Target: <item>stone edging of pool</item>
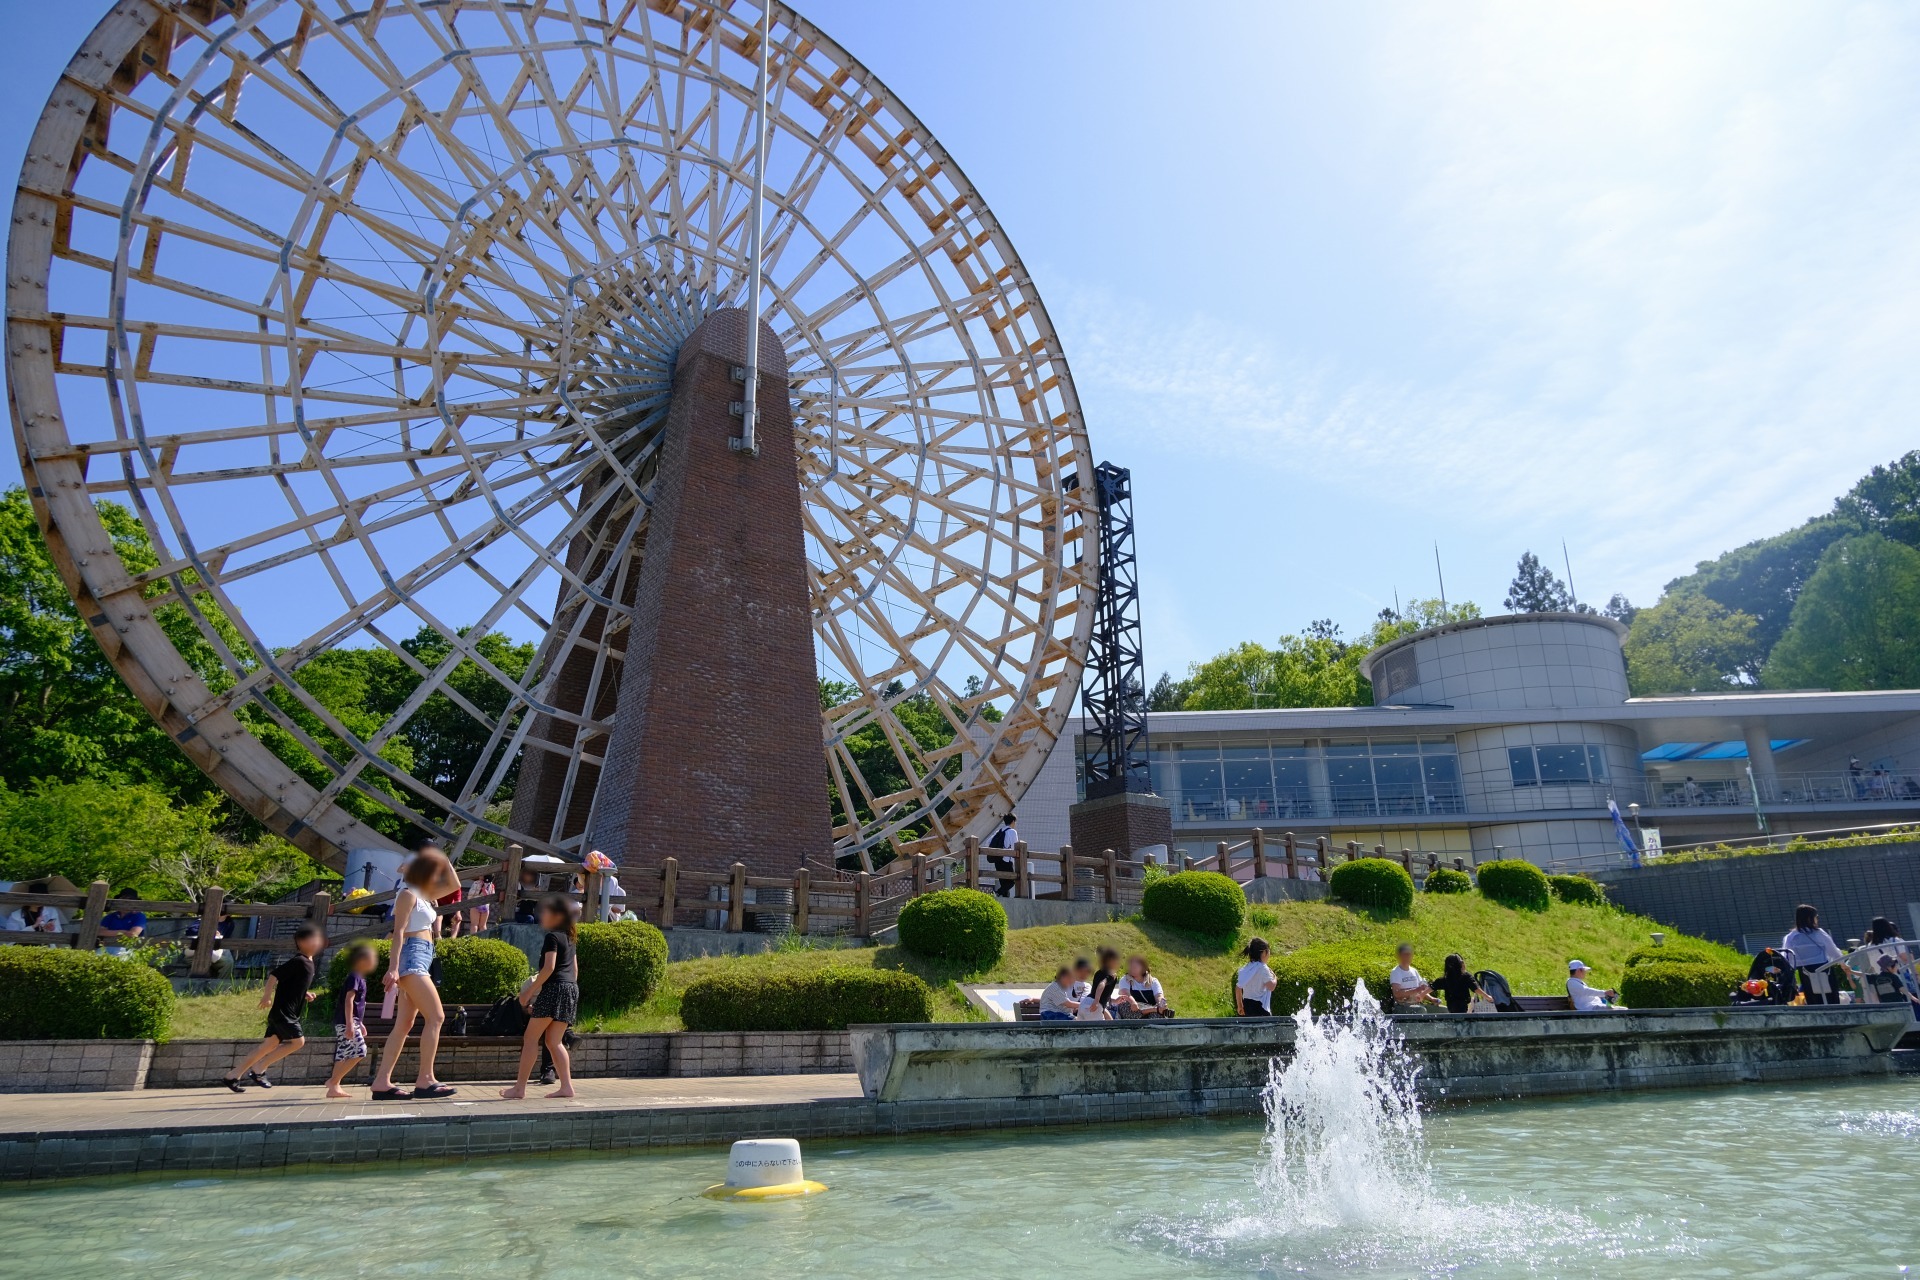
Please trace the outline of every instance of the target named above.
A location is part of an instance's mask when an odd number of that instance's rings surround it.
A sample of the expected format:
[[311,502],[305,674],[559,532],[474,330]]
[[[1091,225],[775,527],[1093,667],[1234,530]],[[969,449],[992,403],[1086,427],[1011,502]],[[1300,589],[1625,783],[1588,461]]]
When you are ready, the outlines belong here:
[[[821,1139],[1258,1113],[1269,1061],[1291,1049],[1290,1021],[1198,1021],[1157,1024],[953,1024],[855,1027],[851,1034],[861,1074],[596,1080],[573,1102],[498,1102],[484,1088],[464,1088],[459,1103],[408,1104],[322,1103],[312,1087],[235,1097],[220,1089],[13,1096],[0,1123],[0,1181],[134,1173],[276,1171],[309,1164],[372,1163],[724,1143],[745,1136]],[[1841,1007],[1755,1011],[1703,1010],[1396,1019],[1432,1093],[1455,1100],[1876,1074],[1893,1071],[1892,1048],[1908,1024],[1891,1009]],[[965,1080],[974,1093],[942,1097]]]
[[[1892,1050],[1911,1025],[1904,1007],[1862,1006],[1776,1007],[1772,1006],[1488,1016],[1429,1014],[1396,1017],[1392,1024],[1420,1065],[1420,1087],[1427,1097],[1470,1100],[1891,1073]],[[855,1065],[868,1097],[887,1102],[1259,1089],[1267,1083],[1270,1061],[1290,1055],[1296,1030],[1291,1019],[858,1026],[851,1029]]]

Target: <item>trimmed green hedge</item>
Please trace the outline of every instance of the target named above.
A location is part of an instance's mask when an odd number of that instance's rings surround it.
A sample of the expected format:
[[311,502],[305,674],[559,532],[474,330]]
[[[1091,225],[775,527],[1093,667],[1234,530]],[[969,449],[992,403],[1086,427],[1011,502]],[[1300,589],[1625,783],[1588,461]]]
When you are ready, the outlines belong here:
[[1661,962],[1639,964],[1628,969],[1620,984],[1621,1002],[1633,1009],[1715,1007],[1729,1005],[1732,991],[1746,979],[1747,967],[1738,964]]
[[1375,999],[1390,1007],[1391,993],[1388,977],[1396,962],[1394,953],[1382,943],[1364,940],[1350,940],[1310,945],[1269,960],[1277,981],[1270,1008],[1277,1015],[1290,1015],[1309,1003],[1316,1014],[1325,1014],[1351,1005],[1356,984],[1363,981]]
[[1143,890],[1142,913],[1148,921],[1214,937],[1236,935],[1245,918],[1246,902],[1243,890],[1232,878],[1218,872],[1184,871],[1149,882]]
[[933,990],[918,977],[905,971],[860,969],[836,966],[805,973],[728,972],[700,979],[688,986],[681,996],[680,1016],[687,1031],[837,1031],[858,1023],[923,1022],[933,1021]]
[[901,945],[917,955],[960,965],[969,973],[983,971],[999,961],[1004,952],[1007,927],[1006,911],[995,897],[975,890],[960,888],[923,894],[904,905],[898,915],[898,934]]
[[[488,1003],[516,993],[532,972],[526,956],[515,946],[497,938],[461,937],[436,941],[436,955],[441,964],[440,996],[447,1003]],[[348,976],[347,957],[357,944],[351,941],[339,947],[329,961],[326,976],[327,989],[338,992]],[[389,938],[361,939],[376,950],[377,965],[368,982],[370,995],[379,993],[389,962]]]
[[450,1003],[489,1003],[515,994],[530,975],[529,959],[520,949],[501,939],[464,936],[437,941],[436,952],[441,965],[440,993],[443,1001]]
[[1529,862],[1517,859],[1506,859],[1483,863],[1476,869],[1479,892],[1490,900],[1513,908],[1539,911],[1548,909],[1551,903],[1551,889],[1547,877],[1540,869]]
[[597,1011],[616,1011],[638,1006],[651,997],[663,980],[668,962],[668,943],[659,928],[637,920],[626,920],[616,923],[589,923],[578,926],[577,964],[582,1005]]
[[171,983],[157,971],[143,964],[111,956],[52,947],[0,946],[0,1040],[68,1039],[139,1039],[165,1041],[170,1032],[175,1000]]
[[1745,962],[1731,949],[1706,940],[1684,935],[1669,935],[1665,943],[1659,946],[1649,945],[1642,946],[1629,953],[1624,962],[1626,969],[1648,964],[1675,963],[1740,964]]
[[1401,918],[1410,914],[1414,897],[1414,885],[1411,875],[1399,864],[1383,858],[1363,858],[1335,866],[1329,877],[1329,892],[1334,898],[1359,906],[1381,909]]
[[1563,903],[1602,906],[1607,904],[1604,886],[1587,877],[1575,875],[1553,874],[1547,877],[1553,896]]
[[1438,894],[1462,894],[1470,892],[1474,886],[1471,878],[1463,871],[1447,868],[1438,868],[1428,873],[1424,883],[1424,892]]

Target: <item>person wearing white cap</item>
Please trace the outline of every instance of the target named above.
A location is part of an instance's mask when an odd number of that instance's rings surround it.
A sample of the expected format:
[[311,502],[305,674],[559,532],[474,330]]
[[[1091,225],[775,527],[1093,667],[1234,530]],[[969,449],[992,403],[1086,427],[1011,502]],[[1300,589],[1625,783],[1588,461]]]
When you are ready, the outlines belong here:
[[1603,990],[1589,986],[1586,980],[1589,969],[1583,961],[1576,959],[1568,961],[1569,977],[1566,984],[1567,992],[1575,1011],[1603,1010],[1610,1007],[1610,1002],[1617,997],[1617,992],[1611,989]]

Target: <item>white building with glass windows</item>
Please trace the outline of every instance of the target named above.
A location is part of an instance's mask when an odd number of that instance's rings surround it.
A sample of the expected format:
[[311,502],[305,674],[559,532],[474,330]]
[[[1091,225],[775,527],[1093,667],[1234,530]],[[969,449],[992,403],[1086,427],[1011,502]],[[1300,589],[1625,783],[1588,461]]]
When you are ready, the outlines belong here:
[[[1243,841],[1253,829],[1415,851],[1475,862],[1520,855],[1549,868],[1599,868],[1626,860],[1606,806],[1611,797],[1632,826],[1655,829],[1665,847],[1772,832],[1846,830],[1886,822],[1920,820],[1920,692],[1741,692],[1644,698],[1629,696],[1620,624],[1598,615],[1554,613],[1493,617],[1428,629],[1377,649],[1362,661],[1378,702],[1373,707],[1155,713],[1149,717],[1154,790],[1173,801],[1175,847],[1201,857],[1220,841]],[[1019,806],[1021,834],[1035,850],[1068,843],[1067,809],[1079,796],[1080,723],[1076,719]]]

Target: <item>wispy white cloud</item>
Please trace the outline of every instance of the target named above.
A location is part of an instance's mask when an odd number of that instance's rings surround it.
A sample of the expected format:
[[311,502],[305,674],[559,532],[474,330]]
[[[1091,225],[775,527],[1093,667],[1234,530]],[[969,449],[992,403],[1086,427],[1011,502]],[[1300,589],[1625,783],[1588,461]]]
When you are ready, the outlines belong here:
[[[1187,311],[1107,286],[1053,298],[1096,430],[1129,452],[1194,451],[1354,505],[1385,488],[1411,489],[1473,533],[1503,571],[1520,548],[1573,541],[1584,586],[1648,596],[1695,561],[1818,512],[1866,468],[1920,445],[1920,133],[1920,14],[1895,6],[1608,5],[1399,8],[1371,51],[1373,164],[1392,167],[1406,303],[1425,329],[1419,340],[1300,353],[1281,331],[1224,319],[1199,292]],[[1296,295],[1275,308],[1314,306]]]

